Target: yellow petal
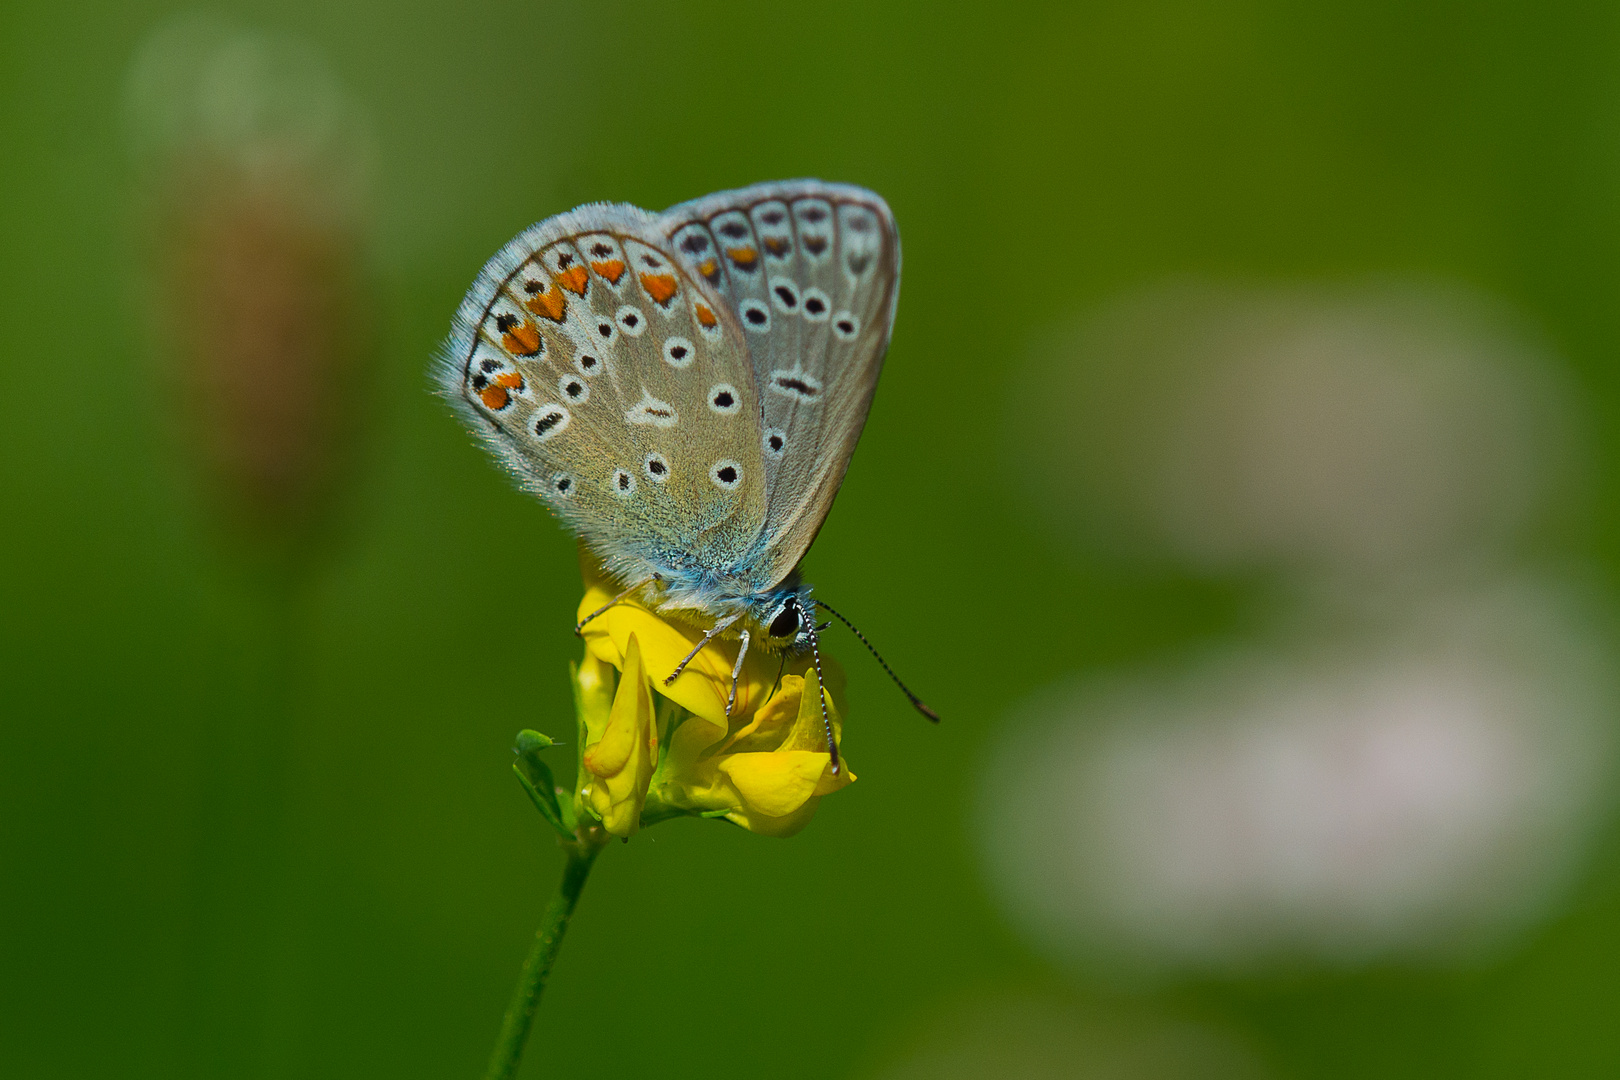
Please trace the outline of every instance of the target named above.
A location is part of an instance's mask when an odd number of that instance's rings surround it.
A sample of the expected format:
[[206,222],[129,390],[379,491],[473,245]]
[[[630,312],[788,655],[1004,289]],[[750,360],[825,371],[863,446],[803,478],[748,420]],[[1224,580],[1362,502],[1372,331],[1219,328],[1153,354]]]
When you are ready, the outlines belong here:
[[820,799],[813,796],[797,810],[784,816],[772,817],[742,809],[726,815],[726,819],[759,835],[782,838],[793,835],[807,825],[816,812]]
[[601,738],[607,726],[615,693],[616,673],[613,666],[588,652],[573,669],[577,713],[584,719],[586,727],[584,741],[586,745]]
[[779,817],[799,809],[814,793],[820,777],[831,761],[825,752],[789,751],[773,753],[748,753],[728,755],[720,761],[719,767],[737,788],[748,808],[768,816]]
[[582,762],[595,777],[585,790],[591,807],[611,835],[628,836],[636,832],[657,759],[659,741],[650,688],[647,680],[638,639],[632,636],[627,644],[624,668],[603,736],[587,748]]
[[[621,669],[630,634],[641,638],[644,660],[658,692],[725,730],[727,696],[740,642],[722,637],[710,642],[669,687],[663,681],[702,639],[705,627],[673,615],[654,614],[639,595],[621,600],[587,622],[581,633],[591,654]],[[777,665],[761,648],[752,649],[739,679],[734,715],[746,716],[767,697],[776,677]],[[604,608],[622,588],[604,577],[599,567],[582,551],[582,562],[587,588],[577,611],[581,620]]]

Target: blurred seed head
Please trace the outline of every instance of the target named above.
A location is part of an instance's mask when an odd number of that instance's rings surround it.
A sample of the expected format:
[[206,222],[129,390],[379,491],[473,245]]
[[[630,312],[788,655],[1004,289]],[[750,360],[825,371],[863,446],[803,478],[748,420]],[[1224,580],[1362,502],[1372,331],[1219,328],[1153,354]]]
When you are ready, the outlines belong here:
[[1358,964],[1391,958],[1446,961],[1473,955],[1543,914],[1568,886],[1609,796],[1615,690],[1603,635],[1564,590],[1533,581],[1416,603],[1402,626],[1357,644],[1334,641],[1242,650],[1149,674],[1058,687],[1024,706],[998,741],[984,797],[983,851],[1003,907],[1043,950],[1076,963],[1137,975],[1179,971],[1239,973],[1288,964]]
[[151,308],[172,378],[166,384],[184,433],[183,452],[207,481],[232,523],[264,540],[302,544],[321,526],[349,479],[351,438],[369,395],[365,373],[377,326],[366,272],[370,150],[365,121],[319,57],[298,43],[194,17],[163,25],[143,43],[132,63],[127,89],[128,126],[138,167],[145,239],[151,263]]
[[1384,577],[1487,554],[1510,544],[1536,510],[1543,508],[1569,464],[1570,414],[1556,370],[1534,339],[1484,299],[1461,290],[1414,284],[1332,289],[1257,289],[1180,283],[1125,297],[1052,344],[1034,373],[1043,392],[1024,396],[1046,406],[1037,424],[1021,423],[1018,447],[1039,487],[1036,496],[1064,530],[1217,571],[1271,567],[1313,576]]

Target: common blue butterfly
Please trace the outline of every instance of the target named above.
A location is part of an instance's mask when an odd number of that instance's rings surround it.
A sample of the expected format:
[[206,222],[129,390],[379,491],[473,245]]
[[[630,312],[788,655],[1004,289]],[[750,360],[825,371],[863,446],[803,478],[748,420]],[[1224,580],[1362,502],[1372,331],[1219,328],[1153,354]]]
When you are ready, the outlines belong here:
[[[882,197],[859,187],[801,180],[764,183],[687,202],[656,215],[627,204],[592,203],[533,225],[489,260],[459,307],[437,371],[443,393],[496,458],[575,532],[629,594],[642,590],[649,607],[707,623],[706,636],[666,680],[670,682],[716,636],[739,638],[738,672],[751,641],[777,652],[818,652],[817,602],[797,569],[829,511],[865,422],[892,331],[902,255],[894,219]],[[909,699],[932,720],[938,718],[901,684]],[[839,761],[828,724],[828,743],[835,772]]]

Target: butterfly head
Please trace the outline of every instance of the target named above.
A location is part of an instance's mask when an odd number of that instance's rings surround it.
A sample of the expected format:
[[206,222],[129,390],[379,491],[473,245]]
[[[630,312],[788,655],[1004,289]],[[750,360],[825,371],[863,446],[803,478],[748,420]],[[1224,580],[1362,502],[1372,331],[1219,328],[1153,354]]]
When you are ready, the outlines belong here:
[[792,591],[778,594],[768,599],[760,622],[765,628],[771,647],[779,652],[800,653],[812,649],[818,629],[814,621],[814,602],[809,599],[808,589],[797,588]]

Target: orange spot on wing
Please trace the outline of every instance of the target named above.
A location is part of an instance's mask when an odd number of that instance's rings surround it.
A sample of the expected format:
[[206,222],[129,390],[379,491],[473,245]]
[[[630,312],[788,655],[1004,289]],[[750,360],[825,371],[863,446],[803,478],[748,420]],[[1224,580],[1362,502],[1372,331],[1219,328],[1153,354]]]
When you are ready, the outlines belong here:
[[505,408],[509,401],[509,394],[505,388],[492,384],[484,388],[479,394],[486,408],[497,411]]
[[696,305],[695,312],[698,322],[705,328],[711,329],[717,325],[718,321],[716,316],[712,310],[701,303]]
[[640,280],[643,287],[651,298],[660,305],[667,304],[677,291],[676,279],[671,275],[640,274]]
[[530,356],[538,352],[541,344],[539,330],[532,322],[526,322],[504,333],[502,337],[502,342],[507,351],[515,355]]
[[763,243],[768,252],[774,256],[783,256],[790,248],[790,244],[788,240],[780,238],[766,238]]
[[582,297],[585,295],[588,284],[589,276],[585,267],[576,265],[559,274],[556,279],[563,287]]
[[566,301],[560,288],[555,284],[544,293],[538,294],[525,302],[525,306],[532,312],[557,322],[562,322],[566,308]]
[[498,386],[514,390],[522,390],[524,386],[523,376],[516,372],[503,372],[493,380]]
[[620,260],[615,259],[597,262],[592,262],[591,266],[597,273],[613,284],[617,284],[619,279],[625,271],[625,264]]
[[738,265],[744,267],[751,266],[758,257],[757,252],[753,247],[744,247],[728,249],[727,255]]
[[706,259],[700,264],[699,269],[700,273],[708,280],[713,282],[717,279],[719,271],[718,265],[714,259]]

